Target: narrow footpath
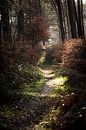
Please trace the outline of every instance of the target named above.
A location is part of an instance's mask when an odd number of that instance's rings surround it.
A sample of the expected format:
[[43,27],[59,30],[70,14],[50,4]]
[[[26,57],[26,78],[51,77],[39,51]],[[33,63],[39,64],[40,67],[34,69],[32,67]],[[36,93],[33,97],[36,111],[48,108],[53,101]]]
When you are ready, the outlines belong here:
[[50,129],[44,128],[45,120],[45,118],[54,107],[58,99],[58,97],[52,93],[53,91],[56,87],[58,88],[60,83],[62,82],[62,79],[59,80],[59,78],[55,76],[54,69],[53,71],[52,67],[47,68],[45,67],[42,71],[44,75],[45,81],[45,85],[39,93],[38,91],[38,94],[34,96],[30,95],[26,95],[22,97],[22,95],[20,98],[20,96],[12,99],[12,102],[11,102],[6,105],[6,104],[1,107],[1,111],[2,111],[0,115],[0,121],[3,125],[3,126],[7,127],[8,130],[52,130]]

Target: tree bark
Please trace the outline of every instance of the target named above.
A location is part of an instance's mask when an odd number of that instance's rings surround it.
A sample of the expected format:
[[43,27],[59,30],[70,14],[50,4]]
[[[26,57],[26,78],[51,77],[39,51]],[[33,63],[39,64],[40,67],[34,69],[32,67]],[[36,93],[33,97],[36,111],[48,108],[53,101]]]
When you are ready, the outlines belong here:
[[79,26],[78,30],[78,33],[79,37],[84,37],[84,29],[83,16],[83,5],[82,0],[77,0],[78,12],[78,22],[79,20],[78,25],[79,23],[78,28]]
[[[3,39],[4,41],[7,41],[8,40],[9,41],[11,37],[11,33],[10,32],[11,30],[10,30],[10,24],[9,24],[9,8],[8,8],[8,3],[7,0],[4,0],[2,1],[2,0],[0,2],[1,21],[0,22],[1,22],[1,39]],[[2,33],[4,34],[2,35]],[[3,37],[2,37],[3,36]]]
[[[61,1],[59,0],[55,0],[55,2],[58,8],[58,13],[57,11],[58,15],[60,24],[61,36],[63,42],[65,39],[65,35],[63,22],[63,16],[62,18],[63,14],[62,14]],[[54,2],[54,1],[53,0],[53,2]]]
[[77,30],[76,26],[76,21],[75,16],[74,12],[75,14],[74,9],[73,1],[71,0],[67,0],[68,10],[69,14],[69,18],[71,29],[71,34],[72,38],[77,38],[77,31],[76,28]]

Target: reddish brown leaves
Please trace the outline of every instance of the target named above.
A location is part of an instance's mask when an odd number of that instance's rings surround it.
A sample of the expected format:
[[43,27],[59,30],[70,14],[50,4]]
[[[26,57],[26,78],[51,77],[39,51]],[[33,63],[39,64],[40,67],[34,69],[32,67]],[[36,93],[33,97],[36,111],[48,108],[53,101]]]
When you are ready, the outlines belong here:
[[63,49],[61,53],[61,67],[66,67],[72,69],[79,70],[77,71],[84,72],[85,71],[86,73],[86,42],[83,40],[79,39],[75,40],[77,39],[73,39],[67,42],[63,45]]

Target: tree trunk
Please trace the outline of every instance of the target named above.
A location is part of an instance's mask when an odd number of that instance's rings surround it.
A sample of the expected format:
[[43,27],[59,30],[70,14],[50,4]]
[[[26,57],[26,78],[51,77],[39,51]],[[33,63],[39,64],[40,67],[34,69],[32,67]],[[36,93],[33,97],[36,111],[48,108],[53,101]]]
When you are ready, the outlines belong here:
[[60,24],[61,36],[63,42],[65,39],[64,27],[63,23],[63,19],[62,15],[63,17],[62,13],[61,2],[62,1],[58,0],[59,1],[55,0],[56,3],[58,8],[58,15]]
[[21,6],[22,5],[22,1],[20,0],[19,0],[19,4],[21,9],[19,10],[17,20],[18,18],[18,40],[22,39],[21,38],[21,35],[23,38],[24,32],[24,14],[23,10]]
[[[2,0],[0,2],[1,8],[0,6],[1,18],[1,22],[0,20],[1,24],[1,39],[3,39],[5,41],[9,41],[11,38],[10,28],[9,23],[9,13],[8,4],[7,0],[2,1]],[[2,38],[2,34],[3,32],[3,36]]]
[[69,14],[69,18],[71,29],[71,34],[72,38],[77,38],[77,33],[76,22],[75,16],[74,12],[75,14],[74,9],[73,1],[71,0],[67,0],[68,10]]
[[82,0],[77,0],[78,12],[78,22],[79,20],[78,25],[79,23],[78,28],[79,26],[78,30],[78,33],[79,37],[84,37],[84,29],[83,16],[83,5]]

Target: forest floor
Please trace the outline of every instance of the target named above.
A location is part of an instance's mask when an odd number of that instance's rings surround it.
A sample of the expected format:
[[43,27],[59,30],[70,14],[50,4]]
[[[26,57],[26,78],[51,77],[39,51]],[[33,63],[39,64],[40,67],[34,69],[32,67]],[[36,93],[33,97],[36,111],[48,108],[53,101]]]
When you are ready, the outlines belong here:
[[[66,79],[61,77],[56,77],[56,76],[52,67],[44,67],[44,68],[40,70],[43,72],[45,83],[44,87],[36,93],[31,95],[27,94],[24,95],[20,94],[16,94],[9,96],[7,94],[7,97],[4,96],[4,103],[1,103],[0,110],[0,129],[9,130],[48,130],[48,128],[44,128],[44,126],[48,126],[46,125],[51,121],[51,117],[53,120],[55,120],[55,113],[57,110],[54,111],[54,107],[58,102],[58,98],[56,89],[59,89],[59,85],[61,88],[61,84],[63,84],[64,83]],[[53,112],[53,117],[52,117],[51,116]]]
[[[22,91],[24,92],[23,93],[19,92],[23,90],[19,90],[16,90],[16,92],[13,90],[10,91],[10,94],[6,95],[6,91],[5,94],[3,96],[2,100],[0,100],[0,129],[3,130],[57,130],[58,126],[58,120],[59,122],[61,127],[64,126],[68,126],[69,125],[70,130],[72,129],[72,126],[77,128],[79,125],[78,126],[76,121],[80,120],[81,123],[81,118],[84,119],[83,112],[85,112],[86,108],[85,102],[86,100],[85,92],[86,92],[84,88],[84,92],[80,87],[77,88],[73,87],[71,88],[69,84],[68,87],[66,83],[68,79],[68,77],[59,75],[56,73],[61,70],[55,68],[55,66],[42,66],[40,69],[43,74],[44,78],[44,85],[40,88],[35,88],[35,86],[30,90],[31,89],[27,86],[28,87]],[[81,84],[81,82],[79,79],[77,83],[79,84],[79,80]],[[81,95],[81,98],[79,98],[79,95]],[[69,71],[65,73],[68,73],[69,75]],[[83,100],[84,102],[82,103],[81,101]],[[71,81],[74,82],[75,85],[75,81]],[[59,120],[60,118],[61,116],[61,120]],[[81,129],[83,125],[84,126],[83,124],[81,127]],[[64,127],[63,128],[62,130],[64,130]],[[71,72],[70,75],[72,75]],[[81,79],[81,78],[82,77],[78,78]],[[75,77],[74,80],[76,80]],[[63,122],[64,124],[64,125],[62,124]],[[73,126],[72,124],[73,122]]]

